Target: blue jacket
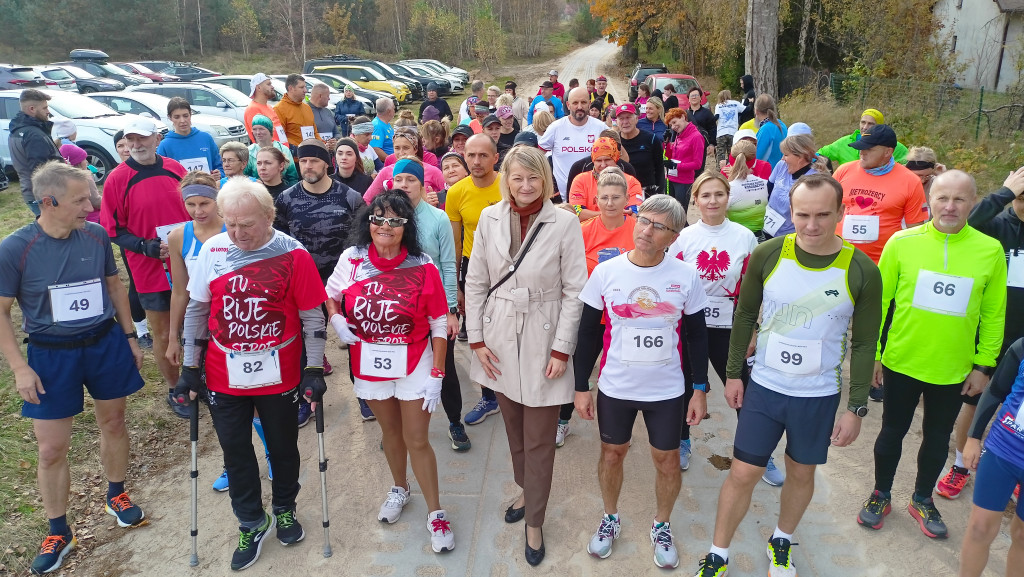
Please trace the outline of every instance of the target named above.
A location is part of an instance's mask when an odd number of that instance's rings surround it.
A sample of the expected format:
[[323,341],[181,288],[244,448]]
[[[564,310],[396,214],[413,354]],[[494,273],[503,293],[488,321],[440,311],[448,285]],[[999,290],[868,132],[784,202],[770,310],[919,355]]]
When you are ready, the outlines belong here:
[[787,136],[788,129],[785,123],[778,119],[779,126],[776,126],[773,122],[766,120],[760,127],[757,132],[757,140],[756,157],[757,159],[766,161],[774,167],[782,158],[782,153],[780,149],[780,144]]
[[[554,116],[556,120],[566,115],[561,101],[559,98],[553,96],[548,103],[554,106],[555,111]],[[540,102],[545,101],[543,95],[537,95],[530,104],[527,119],[528,124],[533,124],[534,107]]]
[[168,157],[180,162],[192,159],[201,158],[205,159],[211,171],[218,170],[223,174],[223,169],[218,147],[212,136],[193,127],[188,136],[183,136],[172,130],[166,134],[157,149],[157,154]]
[[659,119],[656,123],[652,123],[645,115],[638,121],[637,126],[639,129],[654,133],[659,139],[664,139],[664,134],[667,129],[666,123]]
[[9,146],[13,166],[18,174],[21,185],[21,193],[26,203],[35,203],[35,198],[32,191],[31,180],[32,172],[40,165],[51,160],[63,160],[56,145],[50,135],[53,123],[49,121],[41,121],[24,113],[19,111],[10,124]]
[[350,135],[350,124],[347,115],[351,114],[357,116],[365,115],[365,111],[362,103],[355,99],[349,99],[345,98],[337,103],[335,109],[335,121],[337,125],[341,127],[342,136],[346,137]]

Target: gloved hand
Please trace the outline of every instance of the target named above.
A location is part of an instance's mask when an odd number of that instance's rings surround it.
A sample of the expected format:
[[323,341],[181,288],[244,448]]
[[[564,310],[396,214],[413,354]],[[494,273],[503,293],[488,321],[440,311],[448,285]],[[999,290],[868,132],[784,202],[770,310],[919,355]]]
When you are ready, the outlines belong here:
[[423,396],[424,401],[422,406],[422,410],[433,413],[440,399],[442,384],[442,378],[430,376],[426,379],[418,394]]
[[666,169],[675,169],[678,163],[678,162],[672,159],[664,159],[663,164]]
[[175,398],[179,404],[187,404],[191,399],[193,394],[198,396],[202,388],[202,381],[199,367],[195,366],[182,367],[179,379],[174,389],[174,394]]
[[159,258],[161,253],[161,247],[162,241],[158,238],[142,240],[141,253],[148,257]]
[[342,341],[349,345],[357,344],[360,340],[352,331],[345,317],[336,313],[330,317],[330,323]]
[[307,367],[303,370],[303,374],[300,386],[303,395],[308,402],[320,402],[327,390],[327,386],[324,377],[324,369],[321,367]]

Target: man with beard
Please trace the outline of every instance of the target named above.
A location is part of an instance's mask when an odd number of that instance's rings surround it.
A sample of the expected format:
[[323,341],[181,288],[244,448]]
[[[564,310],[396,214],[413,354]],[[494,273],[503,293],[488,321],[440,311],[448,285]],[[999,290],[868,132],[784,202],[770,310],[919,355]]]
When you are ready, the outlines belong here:
[[41,215],[38,203],[33,196],[31,178],[33,171],[44,163],[51,160],[61,160],[60,153],[50,135],[53,124],[49,119],[48,101],[51,97],[37,89],[25,89],[19,97],[20,111],[11,122],[9,141],[12,163],[19,177],[23,199],[35,216]]
[[178,184],[187,171],[176,160],[158,155],[156,151],[160,136],[154,121],[140,117],[123,130],[130,147],[130,158],[110,171],[105,183],[101,207],[100,222],[114,243],[124,249],[140,300],[151,330],[154,357],[168,390],[167,403],[180,418],[189,418],[189,405],[179,403],[171,393],[179,377],[178,369],[164,357],[168,344],[171,289],[165,261],[170,256],[166,236],[176,226],[191,220],[185,208]]
[[262,73],[256,73],[250,81],[250,95],[252,102],[247,106],[244,116],[244,122],[250,141],[256,142],[252,132],[252,122],[256,115],[261,114],[271,119],[274,127],[273,134],[273,139],[287,145],[288,139],[284,127],[274,109],[268,103],[276,94],[270,78]]
[[[323,141],[316,138],[304,139],[298,146],[296,159],[301,177],[301,181],[280,194],[274,202],[276,213],[273,224],[276,229],[298,240],[311,255],[324,283],[331,275],[348,237],[353,216],[365,204],[359,192],[329,177],[334,171],[331,161],[331,155]],[[303,402],[299,408],[299,426],[305,426],[311,414],[308,402]],[[332,371],[329,364],[324,357],[324,372],[329,375]]]
[[585,88],[578,87],[570,91],[568,101],[569,115],[553,122],[539,140],[539,146],[543,149],[551,152],[555,184],[563,202],[567,199],[569,187],[567,181],[569,170],[576,161],[591,156],[592,147],[598,136],[606,127],[603,122],[589,115],[589,96]]

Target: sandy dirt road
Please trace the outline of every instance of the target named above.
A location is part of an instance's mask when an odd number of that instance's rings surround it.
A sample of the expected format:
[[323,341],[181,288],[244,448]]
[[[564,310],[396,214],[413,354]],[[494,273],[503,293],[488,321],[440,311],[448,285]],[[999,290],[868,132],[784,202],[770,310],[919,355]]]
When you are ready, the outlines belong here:
[[[501,514],[517,495],[500,414],[468,429],[474,447],[467,453],[454,453],[448,445],[446,419],[439,409],[431,421],[430,439],[437,456],[443,505],[448,510],[456,536],[456,550],[443,556],[431,553],[425,523],[427,509],[412,476],[413,498],[396,525],[379,524],[375,514],[392,482],[379,443],[381,436],[377,423],[361,421],[345,368],[347,354],[332,335],[327,354],[335,368],[326,402],[328,473],[333,558],[322,557],[321,502],[314,426],[300,430],[301,470],[298,515],[306,530],[306,541],[286,549],[271,537],[258,563],[243,574],[282,577],[355,576],[365,575],[503,577],[526,575],[604,576],[664,574],[653,563],[648,532],[654,513],[654,477],[643,420],[637,420],[620,505],[624,528],[611,557],[600,561],[586,554],[586,544],[602,512],[596,469],[599,447],[596,424],[574,417],[567,443],[557,453],[553,488],[545,528],[547,558],[539,568],[530,568],[523,558],[523,525],[505,525]],[[955,575],[973,484],[958,501],[937,500],[952,535],[947,541],[933,541],[923,536],[904,509],[912,491],[916,452],[921,440],[919,414],[906,441],[904,455],[894,489],[893,511],[881,532],[860,528],[854,520],[873,483],[872,446],[881,422],[881,404],[872,403],[859,438],[851,447],[831,450],[829,463],[818,470],[816,493],[796,535],[795,561],[803,577]],[[189,568],[189,492],[187,456],[177,467],[157,476],[129,480],[133,498],[146,509],[151,524],[93,549],[78,565],[77,575],[219,576],[232,574],[227,566],[237,541],[237,527],[227,495],[211,491],[210,484],[221,472],[221,456],[208,414],[201,421],[199,567]],[[724,464],[730,456],[736,417],[723,401],[721,386],[713,376],[709,418],[693,430],[694,455],[671,519],[682,561],[676,575],[691,575],[710,544],[719,489],[727,473]],[[731,576],[766,574],[765,542],[775,526],[780,490],[761,483],[756,487],[751,508],[732,544]],[[625,82],[613,67],[616,47],[601,41],[551,63],[565,80],[607,74],[615,96],[625,96]],[[479,399],[479,388],[468,380],[468,345],[456,345],[465,411]],[[1003,575],[1008,542],[1005,532],[996,540],[987,576]],[[187,448],[187,423],[168,431]],[[260,459],[266,505],[271,489]],[[776,462],[783,462],[783,448],[775,452]],[[537,73],[538,84],[549,66]]]

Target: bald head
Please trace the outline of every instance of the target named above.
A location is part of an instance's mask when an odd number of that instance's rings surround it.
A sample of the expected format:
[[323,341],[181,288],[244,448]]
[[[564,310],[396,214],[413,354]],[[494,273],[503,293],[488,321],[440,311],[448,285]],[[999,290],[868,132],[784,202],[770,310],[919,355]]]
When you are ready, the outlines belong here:
[[589,94],[585,87],[578,87],[571,90],[568,95],[567,102],[567,106],[569,110],[569,118],[571,123],[576,126],[582,126],[586,123],[589,116]]
[[936,177],[932,184],[931,190],[933,191],[937,188],[945,188],[950,187],[969,191],[972,197],[977,197],[977,189],[976,182],[973,176],[961,170],[953,169],[944,172]]
[[329,87],[325,84],[315,84],[312,89],[309,98],[311,103],[318,108],[325,108],[329,103]]
[[491,178],[494,172],[494,166],[498,159],[497,146],[494,140],[485,134],[474,134],[466,143],[464,157],[475,182],[479,180],[486,186],[491,182],[482,182]]
[[949,170],[936,177],[932,184],[928,197],[929,206],[932,216],[932,224],[939,231],[946,234],[957,234],[966,225],[968,216],[977,199],[977,190],[974,178],[970,175],[960,170]]
[[491,153],[497,154],[497,145],[495,141],[487,135],[483,133],[475,134],[467,140],[466,146],[467,152],[471,149],[485,149]]

